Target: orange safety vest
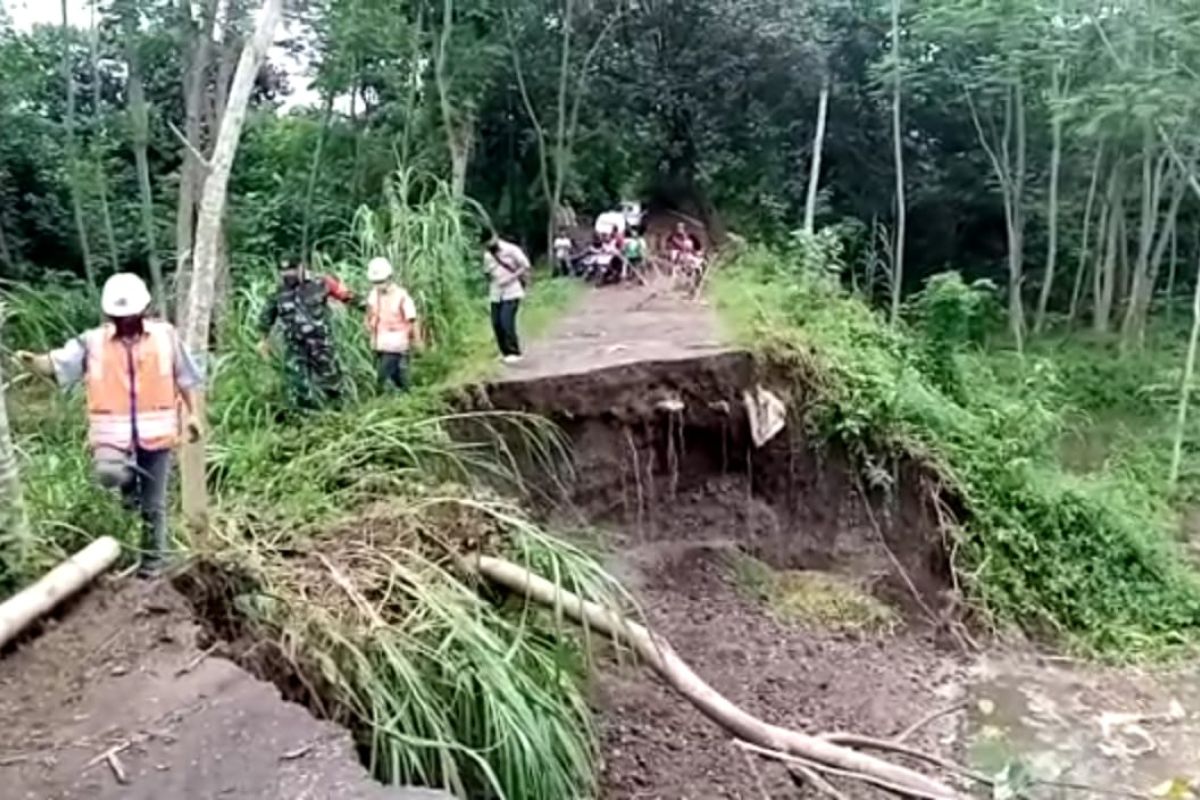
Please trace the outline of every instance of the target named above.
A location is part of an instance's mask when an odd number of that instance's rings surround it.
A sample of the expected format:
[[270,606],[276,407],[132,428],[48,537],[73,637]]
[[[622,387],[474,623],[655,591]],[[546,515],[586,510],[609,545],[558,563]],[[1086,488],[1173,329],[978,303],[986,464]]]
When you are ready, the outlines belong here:
[[172,325],[164,321],[146,320],[144,334],[140,340],[127,344],[116,337],[115,326],[110,324],[88,331],[83,337],[86,349],[86,387],[90,442],[94,450],[111,449],[131,452],[135,445],[148,450],[170,449],[178,443],[180,430],[179,407],[180,398],[174,371],[176,332]]
[[382,353],[403,353],[409,350],[413,324],[405,312],[405,306],[410,297],[402,287],[391,285],[382,290],[374,287],[368,295],[366,322],[373,350]]

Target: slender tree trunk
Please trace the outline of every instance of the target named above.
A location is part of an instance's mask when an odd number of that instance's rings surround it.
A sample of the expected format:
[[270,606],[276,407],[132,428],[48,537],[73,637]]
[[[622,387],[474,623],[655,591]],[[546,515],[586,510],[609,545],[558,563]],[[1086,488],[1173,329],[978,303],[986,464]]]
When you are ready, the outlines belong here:
[[1186,437],[1187,421],[1194,374],[1197,346],[1200,339],[1200,264],[1198,264],[1196,283],[1193,296],[1193,321],[1190,334],[1188,350],[1184,367],[1176,418],[1176,426],[1169,480],[1169,485],[1172,489],[1177,485],[1182,458],[1183,444]]
[[1094,281],[1095,289],[1095,299],[1093,311],[1093,329],[1097,334],[1108,333],[1117,279],[1116,272],[1121,223],[1124,212],[1122,196],[1121,166],[1117,164],[1110,178],[1107,203],[1108,215],[1105,231],[1106,235],[1102,263],[1098,263]]
[[[1090,226],[1099,180],[1100,169],[1103,159],[1104,147],[1103,142],[1097,149],[1091,175],[1088,192],[1086,196],[1079,259],[1068,312],[1068,324],[1074,323],[1077,317],[1083,284],[1089,261],[1089,241]],[[1100,238],[1104,237],[1102,232]]]
[[175,288],[176,320],[179,325],[184,325],[190,281],[192,248],[194,239],[196,206],[199,190],[204,178],[204,168],[194,153],[203,151],[203,111],[213,40],[213,35],[219,0],[204,0],[201,25],[192,24],[191,0],[179,0],[181,16],[189,23],[184,37],[189,46],[188,62],[182,85],[185,112],[184,133],[187,144],[181,148],[181,166],[175,230]]
[[554,223],[558,216],[562,193],[564,189],[569,157],[567,92],[570,67],[570,58],[574,10],[574,0],[565,0],[563,31],[561,39],[559,77],[557,97],[556,134],[554,156],[554,187],[550,202],[547,243],[547,253],[552,252],[553,234]]
[[1172,190],[1172,197],[1149,260],[1148,275],[1144,290],[1134,296],[1134,344],[1138,350],[1144,347],[1147,326],[1154,298],[1154,293],[1168,247],[1174,239],[1178,216],[1185,193],[1185,183],[1181,178],[1175,184]]
[[465,193],[466,176],[473,142],[473,122],[469,119],[457,120],[451,103],[449,78],[446,72],[449,46],[452,34],[454,5],[452,0],[443,0],[442,11],[442,25],[435,53],[435,80],[451,164],[451,186],[454,197],[461,198]]
[[1153,288],[1153,282],[1150,274],[1152,253],[1155,240],[1163,185],[1170,165],[1167,154],[1162,155],[1155,167],[1153,151],[1154,138],[1148,126],[1145,130],[1142,163],[1142,195],[1137,257],[1132,274],[1129,295],[1122,324],[1122,348],[1128,349],[1143,336],[1140,332],[1142,311],[1148,307]]
[[93,293],[97,288],[97,280],[82,202],[80,185],[81,179],[78,168],[79,156],[75,135],[76,90],[70,47],[71,31],[69,25],[67,0],[62,0],[61,7],[63,42],[63,52],[62,67],[66,88],[66,107],[64,124],[67,149],[68,169],[72,210],[87,282]]
[[147,260],[157,312],[164,319],[168,318],[169,309],[168,294],[158,253],[154,213],[154,204],[148,160],[149,128],[148,114],[138,49],[137,23],[135,17],[126,19],[125,34],[125,45],[128,70],[128,103],[137,176],[138,180],[142,231],[145,242]]
[[[556,176],[552,186],[550,174],[550,159],[546,131],[532,100],[525,77],[520,49],[513,30],[510,10],[506,6],[502,6],[502,12],[505,23],[511,58],[522,103],[533,127],[536,139],[539,164],[539,180],[547,205],[546,247],[548,253],[553,251],[553,240],[556,234],[556,221],[558,181],[556,164]],[[566,73],[560,73],[560,97],[562,85],[566,82]],[[510,158],[510,167],[515,167],[515,162]]]
[[1178,224],[1172,227],[1168,277],[1166,289],[1166,315],[1168,327],[1173,323],[1174,298],[1178,259]]
[[[1063,116],[1057,109],[1052,112],[1052,144],[1047,207],[1047,248],[1044,278],[1039,298],[1034,325],[1034,333],[1040,333],[1044,328],[1049,300],[1052,294],[1058,255],[1058,233],[1059,189],[1063,136]],[[1056,62],[1055,69],[1054,86],[1058,85],[1058,70]]]
[[109,200],[108,185],[104,161],[104,150],[102,136],[101,97],[99,67],[99,30],[95,21],[96,1],[91,3],[92,19],[92,28],[89,41],[93,112],[92,118],[96,133],[93,140],[93,160],[96,171],[97,191],[101,212],[101,216],[108,246],[111,266],[114,273],[120,271],[120,260]]
[[[223,216],[227,197],[227,187],[256,76],[273,41],[276,28],[281,17],[283,0],[264,0],[255,32],[242,51],[214,146],[210,172],[205,180],[201,200],[192,261],[193,266],[183,338],[187,346],[199,356],[207,355],[215,286],[217,276]],[[193,531],[202,532],[207,529],[207,493],[203,442],[184,445],[182,457],[184,514]],[[196,392],[199,415],[204,413],[206,394],[203,390]]]
[[[18,570],[28,551],[30,540],[30,532],[19,473],[15,447],[8,417],[5,390],[4,361],[0,358],[0,559],[13,571]],[[0,301],[0,333],[2,333],[4,314],[3,305]]]
[[819,94],[817,124],[813,142],[813,152],[810,170],[804,217],[804,231],[810,235],[814,233],[816,205],[819,188],[822,158],[825,135],[830,87],[830,79],[827,73],[823,78]]
[[1023,81],[1018,77],[1014,91],[1017,153],[1014,180],[1014,195],[1012,203],[1013,233],[1009,256],[1010,278],[1009,301],[1010,324],[1018,352],[1022,352],[1025,330],[1025,316],[1022,295],[1024,276],[1023,270],[1024,230],[1024,192],[1027,164],[1027,143],[1026,114]]
[[14,262],[11,250],[6,237],[3,214],[0,214],[0,264],[11,271],[14,266]]
[[902,67],[900,45],[900,0],[892,0],[891,11],[891,48],[894,61],[893,68],[892,126],[895,172],[896,231],[892,267],[891,321],[893,325],[898,321],[901,305],[906,245],[907,207],[906,202],[901,99],[902,95]]
[[322,116],[320,129],[314,151],[306,191],[302,221],[301,244],[301,257],[307,260],[310,256],[309,242],[311,219],[316,187],[320,172],[324,147],[332,117],[334,96],[331,90],[325,101]]

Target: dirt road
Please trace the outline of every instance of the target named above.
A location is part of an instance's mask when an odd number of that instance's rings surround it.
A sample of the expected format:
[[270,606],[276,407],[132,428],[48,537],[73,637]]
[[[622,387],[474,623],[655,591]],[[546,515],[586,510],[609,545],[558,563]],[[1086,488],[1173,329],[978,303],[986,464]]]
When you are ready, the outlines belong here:
[[447,800],[445,794],[386,788],[373,781],[359,762],[347,731],[317,720],[299,705],[283,701],[275,686],[254,679],[240,668],[198,646],[199,630],[184,599],[163,582],[147,583],[128,578],[105,580],[71,606],[38,637],[19,644],[0,661],[0,795],[15,800],[210,800],[218,797],[233,800]]

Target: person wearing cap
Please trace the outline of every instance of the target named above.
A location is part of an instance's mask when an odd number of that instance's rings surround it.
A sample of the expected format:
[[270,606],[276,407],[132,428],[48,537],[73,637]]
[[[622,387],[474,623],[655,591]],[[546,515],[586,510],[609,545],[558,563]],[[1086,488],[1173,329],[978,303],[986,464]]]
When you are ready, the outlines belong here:
[[289,400],[293,408],[308,411],[319,409],[340,401],[344,387],[342,372],[334,344],[329,308],[331,299],[348,305],[355,302],[354,294],[334,275],[311,275],[302,261],[291,259],[281,263],[279,284],[274,294],[263,309],[259,322],[261,337],[258,350],[265,359],[271,353],[269,334],[278,322],[285,344],[283,362]]
[[[55,379],[64,388],[80,382],[85,384],[89,434],[97,479],[104,487],[119,490],[127,508],[140,512],[143,524],[142,553],[139,574],[152,577],[164,567],[168,551],[166,500],[172,452],[184,430],[192,442],[202,435],[202,425],[196,417],[192,391],[202,383],[202,375],[172,324],[145,316],[152,299],[144,282],[132,273],[118,273],[109,278],[102,291],[101,306],[106,322],[68,341],[64,346],[43,355],[20,350],[16,358],[32,370]],[[180,407],[186,410],[186,421],[181,426]]]
[[393,387],[401,391],[407,391],[409,387],[409,353],[412,346],[421,347],[421,334],[415,303],[405,288],[392,280],[394,272],[391,262],[386,258],[376,257],[367,264],[367,276],[372,286],[366,301],[366,325],[372,348],[377,358],[380,384],[385,388]]

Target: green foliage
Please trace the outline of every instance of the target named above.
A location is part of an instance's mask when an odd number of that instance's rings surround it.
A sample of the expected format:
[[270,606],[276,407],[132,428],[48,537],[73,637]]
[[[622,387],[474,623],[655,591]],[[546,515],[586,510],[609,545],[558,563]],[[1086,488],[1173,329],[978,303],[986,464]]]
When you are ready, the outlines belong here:
[[968,285],[956,271],[932,276],[921,291],[911,301],[914,320],[919,328],[923,351],[920,360],[923,371],[938,389],[961,403],[964,398],[963,374],[959,361],[964,347],[982,343],[990,319],[996,312],[995,287],[990,281],[980,280]]
[[843,443],[868,466],[877,457],[918,458],[936,472],[967,510],[958,535],[956,568],[973,601],[994,620],[1061,636],[1090,650],[1126,654],[1157,649],[1194,638],[1200,625],[1200,584],[1166,531],[1166,508],[1146,485],[1117,470],[1076,477],[1065,472],[1055,458],[1064,425],[1065,402],[1052,364],[1035,359],[1019,370],[994,368],[990,359],[964,350],[960,355],[962,397],[956,400],[935,385],[921,368],[926,346],[918,334],[888,327],[877,315],[831,280],[789,267],[777,253],[752,249],[716,277],[714,291],[741,334],[762,356],[792,367],[796,378],[815,399],[807,420],[820,436]]

